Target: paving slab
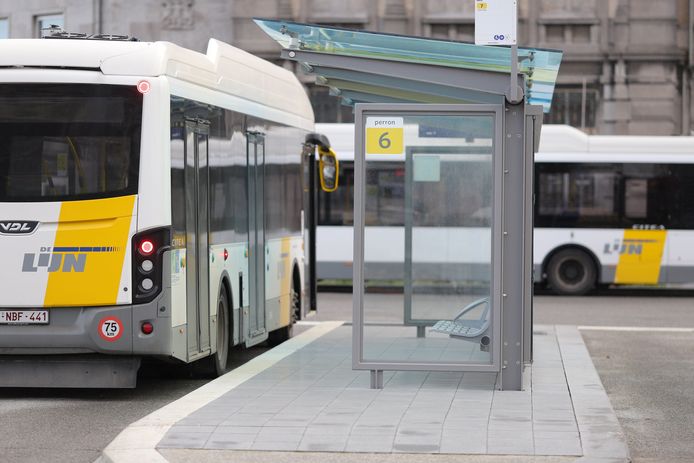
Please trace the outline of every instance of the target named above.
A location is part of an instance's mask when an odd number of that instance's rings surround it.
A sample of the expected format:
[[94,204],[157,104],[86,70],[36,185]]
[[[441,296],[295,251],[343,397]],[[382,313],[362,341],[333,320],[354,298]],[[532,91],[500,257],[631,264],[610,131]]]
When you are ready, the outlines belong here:
[[[535,327],[535,363],[527,369],[526,389],[522,391],[496,391],[496,373],[402,372],[385,372],[383,390],[369,389],[369,371],[352,371],[351,326],[341,326],[328,330],[232,387],[194,409],[158,429],[159,439],[153,442],[152,461],[214,461],[226,452],[228,458],[237,461],[281,461],[287,454],[308,462],[315,455],[330,456],[316,461],[394,461],[395,454],[406,459],[415,454],[425,458],[413,461],[449,461],[447,455],[467,456],[456,461],[512,461],[569,461],[594,462],[628,461],[628,453],[623,434],[576,327],[550,326]],[[117,454],[106,448],[104,461],[120,461]],[[164,421],[156,417],[139,424],[153,426]],[[504,455],[514,455],[514,460],[503,460]],[[127,446],[121,446],[121,454],[126,455]],[[278,459],[265,460],[270,453]],[[150,430],[153,439],[158,434]]]

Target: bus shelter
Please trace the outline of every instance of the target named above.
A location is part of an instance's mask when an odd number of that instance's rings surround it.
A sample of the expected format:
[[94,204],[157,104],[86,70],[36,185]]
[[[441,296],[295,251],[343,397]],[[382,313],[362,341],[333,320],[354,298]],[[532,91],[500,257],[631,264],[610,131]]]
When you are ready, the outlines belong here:
[[[371,370],[371,387],[383,387],[383,370],[473,371],[498,373],[498,388],[508,390],[522,390],[524,369],[532,360],[532,189],[533,156],[538,146],[543,113],[549,110],[562,53],[553,50],[519,49],[517,66],[511,66],[512,49],[413,37],[373,33],[258,18],[255,22],[283,47],[282,57],[299,62],[306,73],[316,75],[316,82],[327,87],[347,105],[354,105],[355,123],[353,368]],[[387,262],[387,271],[371,269],[372,261]]]

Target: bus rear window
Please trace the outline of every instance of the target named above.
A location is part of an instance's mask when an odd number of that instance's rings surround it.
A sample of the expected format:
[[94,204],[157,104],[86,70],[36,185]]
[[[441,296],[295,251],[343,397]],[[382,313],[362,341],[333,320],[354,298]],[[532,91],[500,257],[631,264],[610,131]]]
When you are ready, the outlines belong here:
[[0,84],[0,202],[58,201],[101,198],[137,194],[141,126],[142,122],[142,96],[133,86],[78,84]]

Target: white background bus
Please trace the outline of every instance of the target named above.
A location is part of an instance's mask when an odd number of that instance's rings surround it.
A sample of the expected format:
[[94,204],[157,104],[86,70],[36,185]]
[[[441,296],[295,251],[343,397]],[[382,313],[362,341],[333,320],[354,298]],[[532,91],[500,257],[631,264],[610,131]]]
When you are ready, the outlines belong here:
[[[694,284],[694,208],[690,198],[694,197],[694,139],[688,137],[589,136],[572,127],[547,125],[543,127],[539,151],[536,155],[535,182],[534,278],[536,283],[546,284],[559,294],[584,294],[597,285],[616,284],[658,286]],[[317,130],[329,137],[340,162],[340,188],[334,193],[319,192],[317,270],[319,279],[348,283],[352,279],[353,146],[353,124],[317,124]],[[374,280],[394,278],[401,269],[404,256],[403,213],[394,213],[403,202],[404,192],[402,185],[405,163],[401,160],[383,161],[380,170],[371,163],[367,203],[376,208],[367,215],[366,242],[372,249],[365,253],[367,271]],[[452,216],[466,215],[469,219],[460,231],[472,238],[475,228],[475,210],[484,210],[469,197],[446,201],[437,201],[421,208]],[[419,256],[420,263],[442,263],[450,256]],[[441,175],[462,175],[456,170],[442,169]],[[432,143],[431,137],[419,140],[423,146]],[[475,266],[474,258],[465,264]],[[483,256],[489,251],[479,248]],[[460,141],[474,145],[474,141]]]
[[225,371],[231,345],[281,342],[290,335],[292,324],[301,314],[304,297],[303,211],[306,143],[305,136],[314,129],[312,108],[302,87],[292,73],[213,39],[204,55],[167,43],[85,39],[0,40],[0,255],[0,353],[6,355],[0,363],[1,386],[133,387],[141,355],[198,363],[199,369],[215,376]]

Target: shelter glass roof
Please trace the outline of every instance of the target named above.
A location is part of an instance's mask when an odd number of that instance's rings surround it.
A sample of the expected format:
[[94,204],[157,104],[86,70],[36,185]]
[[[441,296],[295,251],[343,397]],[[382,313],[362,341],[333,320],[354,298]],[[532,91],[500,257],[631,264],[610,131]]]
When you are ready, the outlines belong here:
[[[439,66],[511,74],[511,49],[507,47],[481,46],[468,43],[352,30],[278,20],[254,19],[257,25],[284,48],[329,54]],[[553,93],[562,57],[562,51],[518,47],[519,71],[526,75],[526,99],[528,104],[543,105],[545,113],[549,111]]]

